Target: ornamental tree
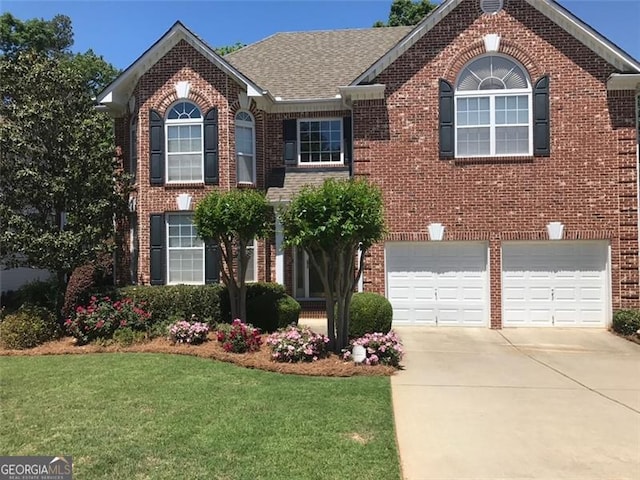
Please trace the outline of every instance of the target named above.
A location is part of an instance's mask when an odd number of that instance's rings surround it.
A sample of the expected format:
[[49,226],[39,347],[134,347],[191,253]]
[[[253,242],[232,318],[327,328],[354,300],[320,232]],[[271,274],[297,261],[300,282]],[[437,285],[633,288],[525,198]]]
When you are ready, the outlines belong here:
[[194,213],[194,224],[199,235],[203,240],[216,242],[219,247],[220,274],[223,282],[228,288],[230,298],[231,314],[233,319],[239,318],[246,322],[246,273],[250,258],[246,248],[256,239],[263,238],[269,234],[272,222],[273,212],[263,193],[252,189],[242,189],[227,192],[213,191],[197,204]]
[[47,269],[56,273],[61,285],[74,268],[96,258],[99,253],[107,249],[114,233],[114,216],[126,210],[126,181],[119,172],[114,157],[112,122],[106,114],[96,111],[93,100],[96,90],[112,80],[118,71],[90,51],[83,54],[71,54],[72,35],[68,18],[59,16],[50,21],[36,20],[23,22],[6,13],[0,19],[0,163],[0,254],[3,265],[10,267],[23,265]]
[[[382,195],[380,189],[364,180],[346,180],[340,181],[329,179],[320,187],[305,187],[280,214],[286,246],[303,248],[322,280],[326,302],[327,328],[331,346],[337,353],[348,345],[349,320],[349,307],[353,293],[363,270],[366,253],[372,245],[382,240],[385,231]],[[360,254],[358,263],[358,249]]]

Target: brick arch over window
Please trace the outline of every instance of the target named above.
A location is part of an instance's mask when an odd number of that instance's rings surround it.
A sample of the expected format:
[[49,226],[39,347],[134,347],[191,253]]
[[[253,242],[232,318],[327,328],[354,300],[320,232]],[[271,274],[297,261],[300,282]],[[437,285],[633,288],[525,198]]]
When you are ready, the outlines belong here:
[[205,112],[214,106],[208,98],[192,86],[187,97],[179,99],[174,89],[170,89],[157,103],[157,108],[162,115],[166,115],[168,108],[179,101],[183,101],[193,103],[197,105],[203,113]]
[[[453,84],[463,67],[475,58],[493,52],[487,52],[485,48],[484,38],[470,45],[453,58],[445,70],[443,78]],[[508,39],[501,38],[499,49],[496,53],[500,53],[511,57],[519,62],[525,69],[528,73],[531,79],[534,80],[545,74],[539,66],[528,54],[525,50],[521,48],[518,44]]]
[[247,109],[241,107],[239,100],[234,101],[229,104],[229,118],[233,121],[236,115],[239,111],[244,110],[250,112],[254,117],[257,122],[263,118],[263,111],[257,108],[255,101],[251,98],[249,108]]

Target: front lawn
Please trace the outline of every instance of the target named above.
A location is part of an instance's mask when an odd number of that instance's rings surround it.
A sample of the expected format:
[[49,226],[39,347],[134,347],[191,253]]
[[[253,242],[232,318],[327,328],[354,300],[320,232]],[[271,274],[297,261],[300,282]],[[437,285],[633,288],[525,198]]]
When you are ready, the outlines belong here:
[[126,353],[70,356],[0,357],[0,449],[4,455],[73,455],[75,478],[82,479],[336,479],[349,478],[372,479],[400,479],[394,433],[389,379],[385,377],[321,378],[277,374],[186,356]]

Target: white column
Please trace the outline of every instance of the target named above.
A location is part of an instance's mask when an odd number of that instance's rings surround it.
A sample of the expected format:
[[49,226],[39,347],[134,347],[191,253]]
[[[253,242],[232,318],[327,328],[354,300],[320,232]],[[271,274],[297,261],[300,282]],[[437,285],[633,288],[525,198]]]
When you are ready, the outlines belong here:
[[276,216],[275,233],[275,246],[276,250],[275,267],[275,277],[276,283],[284,285],[285,281],[284,260],[284,250],[282,246],[283,242],[283,232],[282,225],[279,219]]

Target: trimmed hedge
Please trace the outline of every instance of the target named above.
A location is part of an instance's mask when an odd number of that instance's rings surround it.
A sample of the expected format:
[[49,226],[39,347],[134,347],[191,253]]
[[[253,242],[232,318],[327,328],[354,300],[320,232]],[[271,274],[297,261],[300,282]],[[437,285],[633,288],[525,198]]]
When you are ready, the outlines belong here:
[[6,315],[0,323],[0,346],[9,349],[25,349],[32,348],[56,337],[57,333],[57,325],[55,319],[51,313],[43,308],[31,307],[27,307],[13,314]]
[[212,324],[217,322],[221,319],[220,307],[221,292],[226,291],[221,285],[175,285],[153,286],[130,286],[118,289],[118,295],[122,298],[129,297],[137,303],[143,303],[151,314],[153,324],[164,323],[178,316],[188,320],[193,314],[201,321],[208,322]]
[[621,310],[614,312],[612,324],[612,329],[616,332],[623,335],[632,335],[637,333],[640,328],[640,310],[627,309],[629,310]]
[[290,325],[297,325],[302,308],[299,302],[292,297],[288,295],[278,301],[278,328],[284,328]]
[[[275,283],[261,282],[247,283],[247,316],[246,323],[250,323],[255,327],[260,328],[262,332],[273,332],[292,323],[297,323],[301,309],[300,304],[294,299],[288,296],[283,285]],[[225,286],[221,295],[221,318],[224,323],[232,322],[228,290]]]
[[365,292],[361,293],[354,293],[351,301],[350,308],[349,337],[354,338],[358,338],[363,336],[368,333],[380,333],[387,334],[391,329],[393,313],[391,304],[384,296],[371,292]]

